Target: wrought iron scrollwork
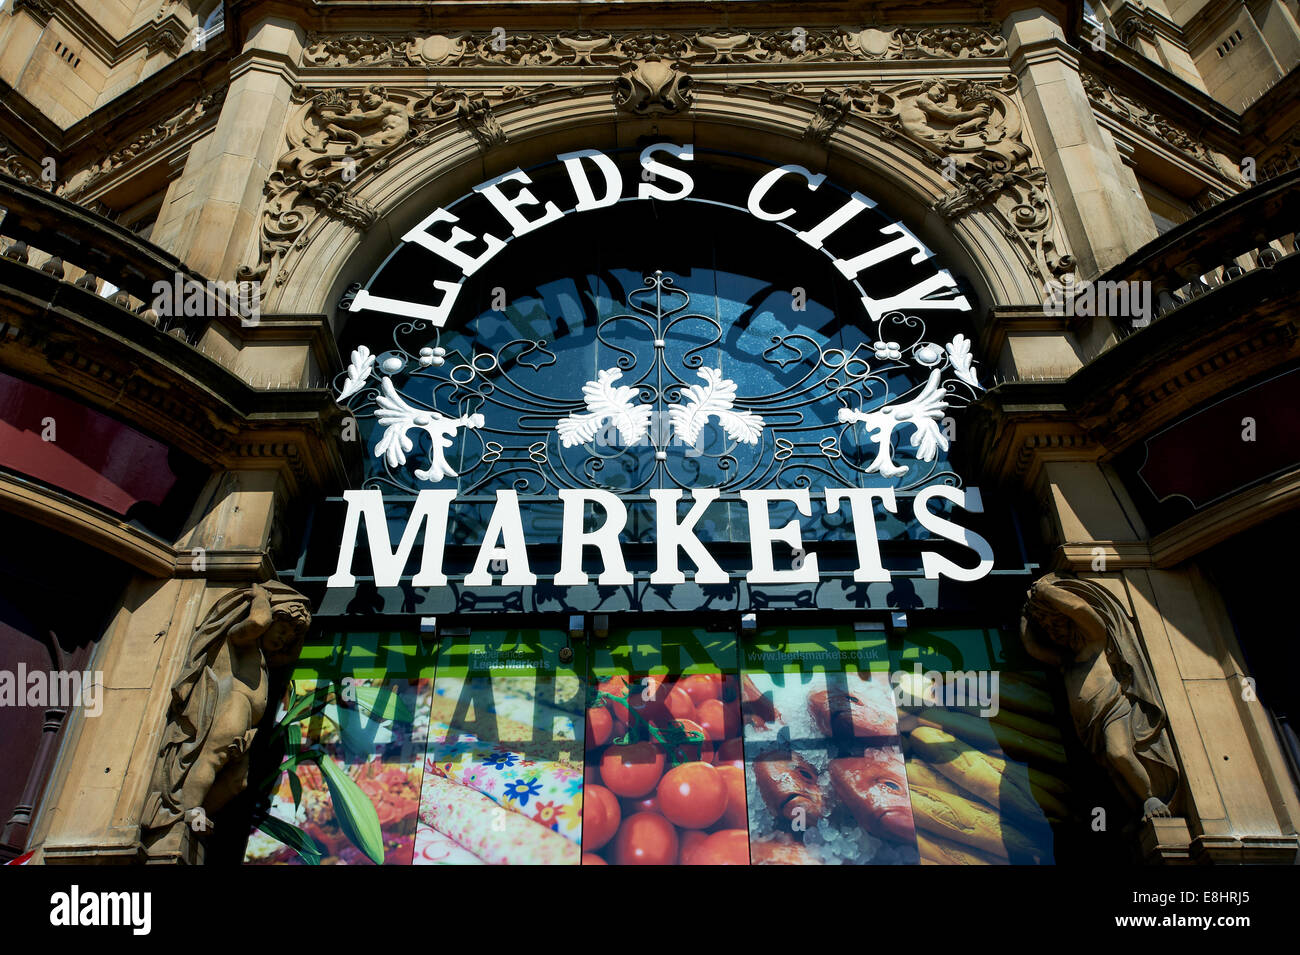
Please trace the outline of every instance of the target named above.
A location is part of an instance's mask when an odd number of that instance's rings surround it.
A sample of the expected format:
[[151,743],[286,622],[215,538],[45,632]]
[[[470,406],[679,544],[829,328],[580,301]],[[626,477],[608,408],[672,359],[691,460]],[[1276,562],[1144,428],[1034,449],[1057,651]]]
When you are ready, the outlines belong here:
[[[512,338],[493,352],[444,347],[441,330],[421,320],[403,321],[393,328],[392,347],[378,355],[359,345],[336,385],[340,398],[357,417],[374,416],[377,426],[371,450],[379,466],[364,485],[409,493],[455,479],[461,496],[471,498],[508,488],[532,496],[572,488],[597,488],[635,495],[657,488],[715,487],[730,493],[748,489],[891,484],[900,494],[933,482],[961,483],[945,462],[954,435],[950,414],[981,392],[969,340],[959,333],[946,343],[929,340],[921,318],[894,312],[880,318],[873,341],[842,348],[799,331],[771,336],[765,349],[723,356],[729,327],[718,315],[691,309],[691,295],[659,271],[626,296],[625,309],[600,320],[594,333],[594,377],[581,386],[555,371],[563,343],[539,339]],[[779,383],[766,392],[745,394],[731,375]],[[427,456],[426,467],[410,459]]]

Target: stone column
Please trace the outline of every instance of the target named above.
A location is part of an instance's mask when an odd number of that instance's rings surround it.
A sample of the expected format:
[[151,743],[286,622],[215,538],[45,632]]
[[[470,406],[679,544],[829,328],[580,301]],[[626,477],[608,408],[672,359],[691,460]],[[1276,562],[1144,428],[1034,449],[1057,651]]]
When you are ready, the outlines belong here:
[[1027,121],[1030,126],[1082,280],[1090,280],[1128,256],[1158,234],[1142,197],[1133,194],[1121,160],[1096,121],[1080,77],[1077,55],[1066,43],[1060,24],[1039,7],[1013,13],[1002,23],[1012,67],[1018,77]]
[[255,249],[264,184],[285,148],[285,123],[304,37],[301,28],[289,20],[271,17],[251,27],[241,53],[232,61],[230,86],[214,131],[190,151],[183,173],[171,186],[151,239],[179,256],[196,271],[212,279],[233,280],[238,266],[247,260],[249,249]]

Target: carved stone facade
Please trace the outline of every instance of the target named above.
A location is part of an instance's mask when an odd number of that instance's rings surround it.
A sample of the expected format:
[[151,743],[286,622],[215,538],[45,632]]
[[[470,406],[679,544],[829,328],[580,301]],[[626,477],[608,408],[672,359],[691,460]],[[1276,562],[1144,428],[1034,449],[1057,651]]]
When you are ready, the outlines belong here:
[[[1211,456],[1253,476],[1201,509],[1152,491],[1146,461],[1162,460],[1158,438],[1300,362],[1294,319],[1299,111],[1286,79],[1247,110],[1214,100],[1175,21],[1149,11],[1102,24],[1100,46],[1076,5],[1028,3],[888,4],[875,20],[858,5],[807,5],[807,25],[794,27],[763,5],[740,5],[719,25],[717,4],[674,4],[675,21],[637,1],[604,5],[574,25],[508,0],[458,25],[414,5],[234,3],[229,28],[192,43],[211,5],[158,1],[154,10],[16,0],[0,17],[0,369],[136,431],[184,472],[166,531],[145,528],[159,501],[119,512],[0,460],[0,521],[22,520],[93,549],[124,574],[96,635],[112,721],[71,714],[46,744],[49,778],[19,812],[36,862],[201,861],[211,840],[191,823],[238,803],[257,726],[307,629],[321,580],[289,588],[323,558],[301,551],[320,502],[352,489],[372,448],[344,435],[358,424],[328,386],[348,373],[340,343],[362,284],[418,221],[514,171],[529,172],[588,149],[626,161],[654,145],[694,145],[708,176],[781,168],[780,190],[819,201],[843,193],[844,219],[877,203],[915,258],[943,261],[972,308],[964,334],[941,339],[979,365],[986,386],[962,414],[964,469],[1013,514],[1031,572],[972,625],[1019,640],[1051,685],[1033,687],[1069,705],[1062,746],[1096,773],[1098,790],[1130,805],[1115,842],[1146,861],[1296,861],[1300,799],[1284,745],[1283,688],[1246,701],[1240,683],[1277,640],[1227,581],[1252,527],[1300,513],[1300,461],[1258,464],[1254,445],[1220,442]],[[240,282],[259,297],[258,320],[161,309],[157,286]],[[1053,311],[1048,298],[1067,278],[1080,285],[1150,288],[1153,315]],[[843,617],[906,628],[906,608],[869,601]],[[450,356],[428,347],[362,356],[430,369]],[[855,266],[807,231],[793,240],[825,254],[832,282]],[[491,430],[471,407],[445,419],[481,436]],[[863,361],[886,362],[900,344],[882,333]],[[456,471],[440,446],[423,478]],[[931,342],[915,351],[926,368],[947,353]],[[821,436],[820,454],[843,455],[842,435]],[[761,354],[804,353],[777,335]],[[517,321],[562,323],[550,305]],[[871,288],[855,289],[834,321],[846,318]],[[490,237],[482,229],[455,240],[474,251]],[[529,331],[529,355],[554,355]],[[431,418],[411,395],[404,415]],[[848,413],[835,426],[884,420]],[[430,440],[465,438],[433,427]],[[718,242],[758,242],[742,231]]]
[[1097,75],[1084,70],[1081,76],[1089,97],[1097,106],[1137,127],[1154,141],[1174,149],[1215,172],[1224,180],[1238,186],[1246,184],[1237,165],[1222,153],[1215,150],[1160,113],[1136,101]]
[[58,185],[56,193],[74,200],[92,188],[103,178],[120,172],[124,167],[128,167],[138,159],[166,145],[176,137],[201,124],[214,122],[225,99],[225,90],[216,90],[189,103],[182,111],[138,135],[127,144],[116,148],[91,164],[78,170]]

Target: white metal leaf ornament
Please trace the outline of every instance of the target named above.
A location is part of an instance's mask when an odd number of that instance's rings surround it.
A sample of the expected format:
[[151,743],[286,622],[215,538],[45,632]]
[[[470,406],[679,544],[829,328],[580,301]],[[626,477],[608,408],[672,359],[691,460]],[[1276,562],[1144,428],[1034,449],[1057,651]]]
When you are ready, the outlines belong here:
[[376,361],[375,357],[366,346],[360,345],[352,353],[347,372],[347,378],[337,398],[337,402],[343,402],[364,387],[374,367]]
[[585,413],[573,413],[558,421],[556,427],[563,447],[570,447],[590,442],[608,420],[617,430],[624,445],[636,445],[648,433],[653,410],[650,405],[634,403],[638,389],[631,386],[616,386],[612,384],[622,377],[622,371],[616,368],[598,371],[597,379],[584,385],[582,390],[587,408]]
[[940,384],[941,372],[935,368],[931,373],[921,393],[914,399],[865,412],[842,407],[837,415],[843,423],[862,422],[870,437],[877,445],[877,456],[866,469],[867,473],[879,473],[889,479],[908,473],[908,467],[895,464],[891,456],[891,442],[894,429],[909,424],[913,429],[909,445],[916,449],[916,458],[925,462],[933,461],[939,449],[948,450],[949,442],[938,425],[947,406],[947,392]]
[[374,457],[384,457],[390,468],[406,464],[408,454],[415,447],[408,433],[413,428],[421,428],[431,436],[430,466],[426,469],[416,469],[413,473],[417,479],[434,482],[458,475],[445,459],[444,452],[451,446],[454,436],[461,427],[482,428],[486,422],[482,414],[476,414],[449,419],[436,411],[417,408],[410,405],[399,396],[390,378],[384,377],[381,383],[382,394],[376,399],[378,407],[374,417],[386,430],[374,448]]
[[683,388],[686,403],[669,405],[668,411],[674,434],[689,446],[695,446],[705,425],[711,417],[716,417],[729,439],[745,444],[757,444],[764,426],[763,418],[752,412],[735,410],[733,406],[737,390],[736,382],[723,377],[719,369],[701,368],[697,375],[707,383]]
[[981,389],[973,365],[971,342],[961,334],[957,334],[952,341],[946,347],[954,374],[961,380],[975,389]]

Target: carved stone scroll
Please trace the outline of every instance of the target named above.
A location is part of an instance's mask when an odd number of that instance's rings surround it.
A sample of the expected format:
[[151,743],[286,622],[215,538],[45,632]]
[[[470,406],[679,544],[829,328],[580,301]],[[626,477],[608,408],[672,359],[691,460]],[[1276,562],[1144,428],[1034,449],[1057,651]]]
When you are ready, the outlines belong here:
[[430,91],[402,90],[373,85],[359,89],[335,88],[311,91],[299,87],[300,106],[290,119],[287,135],[288,151],[280,158],[264,189],[266,203],[263,208],[258,263],[239,268],[240,280],[260,280],[271,276],[282,282],[281,263],[316,214],[323,214],[364,231],[373,225],[378,215],[372,207],[348,193],[353,183],[366,171],[383,169],[393,151],[404,144],[425,142],[435,128],[446,122],[462,122],[486,148],[499,145],[507,140],[487,95],[438,85]]

